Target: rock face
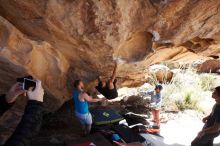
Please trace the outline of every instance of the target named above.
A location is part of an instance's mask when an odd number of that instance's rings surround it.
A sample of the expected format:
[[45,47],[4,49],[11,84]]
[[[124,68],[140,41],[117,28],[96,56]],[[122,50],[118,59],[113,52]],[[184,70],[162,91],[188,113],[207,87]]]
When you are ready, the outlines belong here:
[[[80,78],[89,83],[99,75],[109,77],[112,72],[114,60],[120,60],[118,72],[118,86],[137,86],[142,84],[147,81],[149,69],[147,68],[152,64],[157,64],[161,62],[188,62],[209,57],[218,60],[220,53],[220,0],[103,0],[0,0],[0,93],[5,93],[8,89],[16,80],[16,78],[29,74],[42,80],[46,91],[45,106],[48,111],[55,111],[71,96],[72,84],[74,80]],[[22,109],[24,108],[26,100],[21,97],[14,108],[0,119],[0,144],[3,144],[13,131],[22,115]]]
[[[72,84],[74,80],[80,78],[88,83],[94,79],[98,74],[107,77],[111,74],[115,60],[121,59],[124,63],[119,65],[118,76],[120,86],[136,86],[141,84],[147,80],[148,66],[155,63],[160,63],[161,61],[188,62],[210,56],[216,56],[220,55],[220,1],[214,0],[183,0],[179,1],[163,0],[138,0],[134,1],[120,0],[46,0],[0,0],[0,73],[1,77],[0,82],[0,92],[5,92],[17,77],[29,74],[42,80],[45,88],[48,95],[46,99],[45,106],[50,111],[54,111],[65,101],[71,96]],[[151,32],[156,32],[158,41],[152,42],[155,39]]]

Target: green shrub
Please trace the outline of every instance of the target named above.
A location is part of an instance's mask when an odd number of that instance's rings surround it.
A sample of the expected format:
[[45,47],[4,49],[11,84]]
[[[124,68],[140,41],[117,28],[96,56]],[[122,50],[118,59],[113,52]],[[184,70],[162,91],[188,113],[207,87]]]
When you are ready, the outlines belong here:
[[[218,85],[220,85],[220,77],[217,75],[209,73],[203,74],[198,74],[195,69],[189,66],[186,66],[189,68],[181,67],[180,65],[179,71],[175,72],[175,73],[170,83],[165,82],[163,85],[164,90],[162,91],[163,99],[163,110],[167,111],[178,108],[179,110],[192,109],[197,110],[201,112],[203,107],[200,107],[200,103],[205,99],[207,100],[207,95],[209,96],[212,91],[210,91]],[[153,86],[158,83],[157,79],[155,74],[152,74],[150,80],[150,84]]]
[[198,108],[198,104],[197,106],[198,101],[194,99],[193,98],[192,94],[194,93],[191,92],[190,92],[186,93],[186,95],[182,98],[184,98],[182,102],[181,100],[176,101],[176,104],[179,110],[192,109],[193,109],[197,110]]
[[215,89],[216,84],[216,80],[215,82],[216,78],[211,74],[202,74],[201,73],[200,78],[199,84],[204,91],[208,91],[213,89],[214,87]]

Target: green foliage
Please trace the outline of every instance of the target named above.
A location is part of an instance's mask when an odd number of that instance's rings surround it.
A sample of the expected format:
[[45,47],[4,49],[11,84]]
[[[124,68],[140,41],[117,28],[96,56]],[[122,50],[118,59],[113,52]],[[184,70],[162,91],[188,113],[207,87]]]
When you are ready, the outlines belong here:
[[[196,70],[189,66],[180,66],[175,73],[170,83],[164,82],[163,85],[164,90],[162,91],[163,99],[164,110],[167,111],[175,109],[182,110],[188,109],[192,109],[200,111],[203,111],[201,106],[200,105],[200,101],[202,101],[208,97],[211,96],[212,91],[210,91],[218,85],[220,85],[220,77],[217,75],[209,73],[199,74],[196,71]],[[158,83],[158,82],[155,74],[152,74],[150,80],[151,85],[159,84]]]
[[212,74],[202,74],[201,76],[200,74],[200,79],[199,84],[204,91],[208,91],[213,89],[213,87],[214,89],[216,85],[215,78]]
[[192,93],[193,92],[188,92],[184,97],[183,101],[176,101],[176,104],[179,110],[192,109],[198,109],[198,104],[197,106],[198,102],[198,101],[194,99],[193,100]]

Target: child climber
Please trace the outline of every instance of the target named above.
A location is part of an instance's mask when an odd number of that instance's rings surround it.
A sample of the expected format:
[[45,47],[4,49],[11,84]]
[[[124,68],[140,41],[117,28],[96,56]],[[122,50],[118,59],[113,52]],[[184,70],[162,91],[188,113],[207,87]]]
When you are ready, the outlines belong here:
[[157,85],[156,84],[155,89],[156,90],[149,92],[146,93],[151,96],[151,107],[153,119],[153,122],[157,124],[158,127],[160,127],[160,114],[162,99],[161,92],[163,88],[161,85]]

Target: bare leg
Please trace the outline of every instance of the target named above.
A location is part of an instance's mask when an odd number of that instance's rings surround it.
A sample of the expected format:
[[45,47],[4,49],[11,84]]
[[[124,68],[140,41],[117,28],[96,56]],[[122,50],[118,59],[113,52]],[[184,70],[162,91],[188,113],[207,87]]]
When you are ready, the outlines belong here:
[[152,110],[153,122],[156,122],[156,119],[155,116],[156,118],[155,111],[153,108]]
[[101,80],[100,76],[98,76],[96,81],[98,82],[96,83],[98,87],[101,81],[102,87],[103,89],[106,85],[106,81]]
[[108,83],[109,90],[110,89],[114,89],[113,81],[114,82],[115,81],[117,69],[117,63],[116,61],[115,65],[111,78]]
[[155,119],[157,126],[161,127],[160,126],[160,110],[155,110]]
[[91,131],[91,125],[86,125],[86,135],[89,135]]
[[87,134],[86,130],[86,126],[84,125],[82,125],[83,135],[86,135]]
[[102,81],[102,88],[105,88],[106,86],[106,82],[104,81]]
[[108,86],[110,90],[114,89],[114,85],[113,82],[109,81],[108,84]]

